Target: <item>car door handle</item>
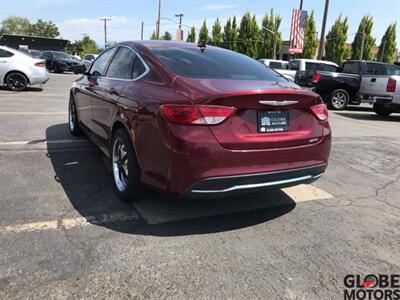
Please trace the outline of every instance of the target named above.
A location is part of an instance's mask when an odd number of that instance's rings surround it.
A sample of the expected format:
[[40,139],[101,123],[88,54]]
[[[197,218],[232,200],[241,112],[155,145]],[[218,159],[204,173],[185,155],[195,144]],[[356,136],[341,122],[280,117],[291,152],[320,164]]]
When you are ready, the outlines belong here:
[[371,82],[376,82],[376,78],[371,78]]

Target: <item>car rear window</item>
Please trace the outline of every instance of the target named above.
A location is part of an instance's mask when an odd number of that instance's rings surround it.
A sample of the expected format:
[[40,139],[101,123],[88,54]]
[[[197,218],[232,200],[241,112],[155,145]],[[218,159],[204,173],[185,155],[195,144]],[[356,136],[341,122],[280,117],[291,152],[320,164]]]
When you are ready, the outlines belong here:
[[173,72],[178,75],[187,77],[196,78],[224,79],[247,80],[284,81],[288,81],[277,73],[259,62],[244,55],[231,51],[209,48],[203,50],[199,48],[174,48],[155,48],[151,49],[152,53],[156,56]]

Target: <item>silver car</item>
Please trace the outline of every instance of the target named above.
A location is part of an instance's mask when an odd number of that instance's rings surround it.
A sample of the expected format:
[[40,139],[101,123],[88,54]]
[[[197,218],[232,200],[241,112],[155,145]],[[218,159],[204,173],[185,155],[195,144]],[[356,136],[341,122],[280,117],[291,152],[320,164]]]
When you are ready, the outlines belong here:
[[50,78],[45,67],[45,60],[33,58],[32,57],[17,50],[4,46],[0,46],[0,85],[6,85],[10,89],[16,91],[21,91],[32,85],[43,84]]
[[97,54],[86,54],[83,58],[81,62],[85,65],[86,70],[89,70],[91,65],[98,56]]

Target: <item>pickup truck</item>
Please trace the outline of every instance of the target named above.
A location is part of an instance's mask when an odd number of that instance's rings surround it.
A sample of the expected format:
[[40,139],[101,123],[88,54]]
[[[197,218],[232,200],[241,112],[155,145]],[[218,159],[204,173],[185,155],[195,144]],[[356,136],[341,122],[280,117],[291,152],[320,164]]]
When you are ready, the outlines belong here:
[[362,102],[371,102],[371,97],[375,96],[386,87],[389,77],[398,73],[400,74],[400,67],[386,63],[360,60],[349,60],[341,63],[336,72],[322,71],[315,71],[311,79],[311,83],[314,87],[314,89],[325,101],[331,109],[340,110],[344,109],[349,104],[359,104]]
[[393,75],[386,79],[386,85],[381,84],[375,87],[374,94],[369,95],[368,102],[373,103],[373,109],[378,116],[382,116],[384,117],[388,116],[392,113],[396,112],[400,112],[400,67],[397,75]]

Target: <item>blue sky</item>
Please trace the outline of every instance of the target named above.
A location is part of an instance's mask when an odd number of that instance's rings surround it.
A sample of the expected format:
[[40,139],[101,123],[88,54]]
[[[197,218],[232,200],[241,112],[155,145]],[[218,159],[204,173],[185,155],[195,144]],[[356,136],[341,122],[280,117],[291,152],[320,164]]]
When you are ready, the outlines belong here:
[[[99,18],[106,16],[112,19],[108,26],[108,32],[109,40],[119,41],[124,40],[140,39],[140,25],[144,20],[144,38],[148,38],[155,27],[158,0],[0,0],[0,21],[9,16],[13,15],[26,17],[32,21],[40,18],[53,21],[59,26],[62,37],[72,40],[81,38],[82,34],[87,33],[102,46],[104,40],[103,25]],[[170,0],[162,0],[162,17],[178,20],[173,15],[181,12],[185,15],[182,22],[186,25],[193,25],[199,29],[203,20],[207,19],[210,28],[214,20],[218,17],[224,22],[229,17],[235,15],[240,17],[247,11],[255,13],[260,23],[264,14],[272,8],[283,17],[281,29],[284,40],[289,38],[291,10],[298,7],[300,0]],[[330,7],[327,25],[328,30],[336,18],[341,14],[349,17],[350,28],[349,33],[349,41],[352,41],[362,15],[371,14],[374,18],[373,34],[378,44],[388,25],[392,22],[400,21],[400,0],[330,0]],[[304,0],[303,9],[310,11],[314,9],[317,25],[317,31],[321,28],[324,0]],[[168,31],[174,34],[177,25],[168,20],[161,20],[161,32]],[[397,37],[398,45],[400,45],[400,24],[398,24]]]

